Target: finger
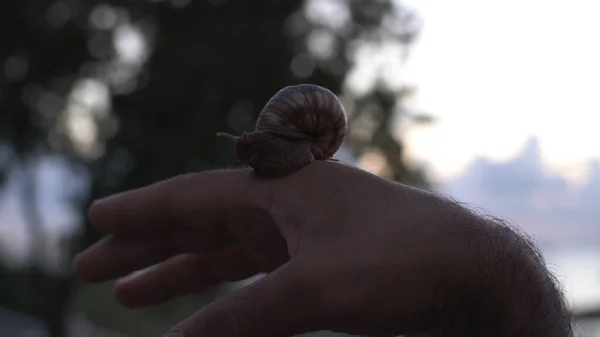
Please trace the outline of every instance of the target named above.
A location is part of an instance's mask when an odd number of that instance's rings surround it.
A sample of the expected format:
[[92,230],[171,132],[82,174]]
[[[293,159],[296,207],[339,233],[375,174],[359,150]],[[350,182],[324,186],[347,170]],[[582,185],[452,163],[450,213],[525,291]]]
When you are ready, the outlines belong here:
[[220,228],[221,232],[205,233],[195,229],[184,228],[171,232],[167,232],[149,235],[149,234],[136,236],[114,235],[97,242],[93,246],[78,254],[75,259],[75,269],[77,273],[85,282],[102,282],[127,275],[133,272],[150,266],[160,262],[174,255],[182,253],[189,253],[204,254],[212,252],[231,244],[232,240],[228,235],[225,228]]
[[176,253],[176,251],[173,246],[167,244],[163,238],[158,236],[151,236],[131,238],[127,237],[110,236],[99,241],[82,253],[76,255],[74,263],[76,272],[84,281],[92,283],[103,282],[118,277],[126,275],[132,272],[163,261]]
[[222,218],[233,209],[244,207],[267,209],[270,185],[269,180],[260,179],[249,170],[218,170],[182,175],[145,187],[114,195],[94,202],[90,208],[89,215],[92,225],[103,231],[110,233],[153,232],[184,226],[200,225],[206,227],[217,226]]
[[118,281],[115,287],[115,297],[123,305],[132,308],[160,304],[182,296],[201,292],[222,282],[238,281],[257,274],[256,270],[237,247],[231,247],[211,256],[202,256],[190,254],[183,254],[172,258],[137,275]]
[[315,282],[303,282],[307,275],[302,273],[292,261],[263,278],[209,305],[194,315],[176,325],[164,336],[176,337],[272,337],[289,336],[311,331],[320,330],[321,312],[316,289],[310,286]]

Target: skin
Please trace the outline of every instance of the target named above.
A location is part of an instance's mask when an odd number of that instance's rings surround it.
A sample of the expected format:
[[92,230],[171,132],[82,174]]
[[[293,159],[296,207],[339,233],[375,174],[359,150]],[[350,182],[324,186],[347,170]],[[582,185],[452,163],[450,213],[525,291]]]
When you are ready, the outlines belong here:
[[358,169],[330,161],[315,161],[297,172],[280,179],[262,178],[250,169],[214,171],[183,175],[153,185],[112,196],[94,203],[89,213],[92,224],[109,235],[80,254],[75,259],[76,272],[85,282],[96,283],[117,279],[146,267],[145,272],[119,280],[115,286],[115,298],[124,306],[135,308],[163,303],[174,298],[205,290],[223,281],[241,280],[260,272],[269,273],[257,282],[227,295],[174,326],[166,336],[207,337],[279,337],[321,330],[376,336],[447,337],[570,336],[570,321],[561,295],[532,245],[521,234],[497,221],[474,214],[451,200],[381,178]]

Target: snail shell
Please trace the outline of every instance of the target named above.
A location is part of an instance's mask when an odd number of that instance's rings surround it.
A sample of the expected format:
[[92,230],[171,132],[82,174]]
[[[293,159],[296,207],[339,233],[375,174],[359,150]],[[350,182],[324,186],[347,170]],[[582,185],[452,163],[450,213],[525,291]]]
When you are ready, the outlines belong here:
[[236,143],[236,155],[240,161],[252,167],[258,173],[262,175],[276,177],[287,175],[300,169],[315,160],[328,160],[339,150],[347,132],[347,118],[343,105],[335,94],[328,89],[317,85],[309,84],[301,84],[286,87],[277,92],[265,105],[258,117],[254,131],[245,133],[238,137],[223,133],[216,134],[228,138]]
[[337,96],[326,88],[309,84],[302,84],[283,88],[268,101],[259,116],[255,127],[256,131],[264,130],[284,135],[308,138],[317,144],[318,148],[322,151],[322,157],[317,159],[327,159],[332,157],[339,149],[347,133],[347,117],[343,106]]

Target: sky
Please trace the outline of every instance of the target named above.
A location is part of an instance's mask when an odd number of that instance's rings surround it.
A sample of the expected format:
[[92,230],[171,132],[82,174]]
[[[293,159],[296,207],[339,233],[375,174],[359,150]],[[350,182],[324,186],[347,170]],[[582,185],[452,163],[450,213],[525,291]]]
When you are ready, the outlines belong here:
[[[36,191],[35,202],[39,205],[40,226],[49,234],[44,238],[49,241],[49,245],[58,245],[61,238],[72,233],[78,226],[80,219],[70,204],[65,199],[74,194],[79,195],[87,187],[83,176],[72,170],[58,157],[49,156],[40,161],[35,177]],[[15,169],[11,173],[0,195],[0,256],[10,256],[9,262],[17,264],[21,263],[29,258],[32,240],[28,225],[23,216],[26,212],[31,212],[21,197],[21,192],[23,188],[23,174],[19,169]],[[37,246],[38,249],[44,249],[43,261],[51,269],[63,267],[65,263],[69,263],[61,253],[55,250]],[[35,246],[40,242],[34,242]]]
[[491,1],[473,0],[413,0],[407,2],[417,9],[423,19],[423,28],[419,39],[408,61],[406,77],[418,86],[417,106],[439,118],[437,126],[411,129],[405,137],[410,145],[411,156],[420,161],[427,161],[437,179],[449,179],[461,173],[477,155],[484,155],[493,160],[505,160],[515,155],[530,136],[537,136],[545,168],[558,170],[572,182],[581,183],[585,176],[585,163],[593,158],[600,158],[600,135],[597,128],[600,123],[600,101],[597,94],[600,89],[600,50],[597,43],[600,39],[600,21],[596,18],[600,9],[600,2],[585,0],[562,1],[520,0]]

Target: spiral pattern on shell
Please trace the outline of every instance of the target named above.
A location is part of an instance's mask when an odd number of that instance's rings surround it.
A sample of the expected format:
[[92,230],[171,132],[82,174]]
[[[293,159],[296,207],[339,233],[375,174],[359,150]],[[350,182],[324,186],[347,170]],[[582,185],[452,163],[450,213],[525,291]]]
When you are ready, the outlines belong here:
[[259,115],[255,128],[256,131],[268,131],[287,135],[288,137],[307,138],[316,144],[323,153],[323,158],[314,159],[327,159],[333,156],[341,146],[347,133],[347,117],[343,105],[336,95],[328,89],[317,85],[309,84],[300,84],[286,87],[276,93],[267,103]]

